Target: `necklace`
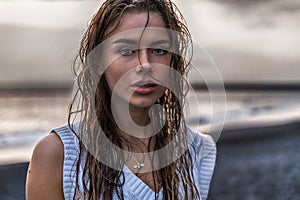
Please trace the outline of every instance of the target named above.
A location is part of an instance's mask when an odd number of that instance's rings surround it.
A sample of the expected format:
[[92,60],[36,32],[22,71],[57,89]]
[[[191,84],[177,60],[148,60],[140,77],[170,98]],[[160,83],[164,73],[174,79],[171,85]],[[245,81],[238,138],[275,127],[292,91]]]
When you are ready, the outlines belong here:
[[136,163],[137,164],[132,167],[135,169],[142,169],[140,168],[144,167],[144,163],[142,163],[138,161],[132,156],[132,158]]
[[141,169],[144,165],[144,163],[137,162],[136,165],[133,166],[134,169]]

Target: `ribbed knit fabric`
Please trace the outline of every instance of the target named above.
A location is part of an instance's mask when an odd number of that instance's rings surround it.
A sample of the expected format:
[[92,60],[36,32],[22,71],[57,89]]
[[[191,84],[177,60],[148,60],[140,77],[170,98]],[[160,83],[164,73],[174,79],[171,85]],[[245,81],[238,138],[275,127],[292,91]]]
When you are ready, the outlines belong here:
[[[190,145],[193,147],[190,149],[194,165],[193,173],[196,185],[200,194],[202,200],[206,200],[208,194],[209,188],[215,165],[216,153],[216,147],[212,138],[208,135],[195,133],[188,129]],[[79,143],[77,138],[67,125],[54,130],[60,138],[64,146],[64,155],[63,178],[63,186],[64,196],[66,200],[73,199],[75,189],[76,177],[76,164],[79,154]],[[140,179],[136,175],[130,171],[128,167],[124,165],[124,174],[125,182],[123,188],[124,196],[125,200],[150,200],[155,199],[155,192],[151,189]],[[157,195],[158,199],[162,199],[162,189]],[[83,163],[81,163],[81,167],[78,178],[82,177],[82,169]],[[83,191],[83,186],[79,184],[79,189]],[[112,199],[118,199],[116,196]],[[82,183],[82,180],[78,181]]]
[[77,139],[74,133],[70,130],[68,126],[64,126],[54,130],[60,138],[63,144],[64,148],[64,156],[63,177],[63,186],[64,196],[65,200],[73,199],[73,196],[75,191],[76,175],[75,170],[76,172],[76,166],[75,164],[79,156],[79,152],[78,145],[76,141]]

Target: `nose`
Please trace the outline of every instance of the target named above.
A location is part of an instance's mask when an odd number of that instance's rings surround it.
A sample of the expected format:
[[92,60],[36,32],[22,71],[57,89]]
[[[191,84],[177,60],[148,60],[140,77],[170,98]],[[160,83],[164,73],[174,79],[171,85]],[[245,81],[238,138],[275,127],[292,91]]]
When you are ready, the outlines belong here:
[[144,49],[139,49],[138,55],[139,65],[137,67],[137,72],[141,72],[141,71],[145,73],[149,73],[152,72],[152,66],[150,58],[150,53],[149,53],[147,48],[142,48]]

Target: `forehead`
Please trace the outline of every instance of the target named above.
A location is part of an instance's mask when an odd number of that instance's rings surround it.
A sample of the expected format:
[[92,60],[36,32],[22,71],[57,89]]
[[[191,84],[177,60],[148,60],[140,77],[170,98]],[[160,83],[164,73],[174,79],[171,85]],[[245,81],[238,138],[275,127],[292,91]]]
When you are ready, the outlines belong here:
[[141,44],[145,44],[160,40],[168,40],[169,38],[168,32],[166,28],[165,24],[161,17],[157,14],[152,12],[148,13],[144,12],[142,13],[128,13],[123,16],[118,26],[110,33],[109,38],[109,43],[113,43],[117,40],[124,39],[136,41]]
[[144,28],[147,24],[147,27],[154,27],[161,28],[165,28],[166,26],[164,22],[161,17],[157,14],[153,12],[151,12],[150,11],[149,16],[147,12],[143,12],[139,13],[125,13],[121,19],[119,24],[116,28],[116,29],[111,32],[111,34],[115,34],[126,31],[134,29]]

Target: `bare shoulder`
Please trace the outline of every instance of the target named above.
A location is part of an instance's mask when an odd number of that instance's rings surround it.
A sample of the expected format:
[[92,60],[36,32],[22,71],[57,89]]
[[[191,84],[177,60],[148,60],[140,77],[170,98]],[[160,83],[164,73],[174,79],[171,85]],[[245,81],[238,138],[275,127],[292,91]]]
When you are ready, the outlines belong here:
[[64,150],[63,145],[59,137],[55,133],[51,133],[40,140],[36,145],[34,149],[28,170],[27,174],[26,191],[26,199],[30,200],[41,199],[56,199],[58,200],[63,199],[63,170]]

